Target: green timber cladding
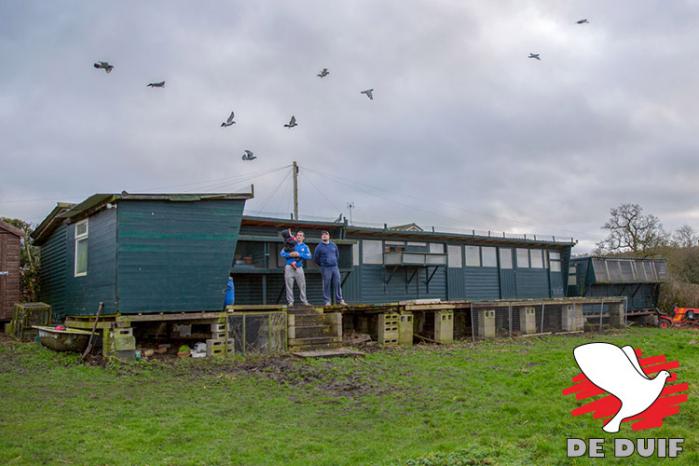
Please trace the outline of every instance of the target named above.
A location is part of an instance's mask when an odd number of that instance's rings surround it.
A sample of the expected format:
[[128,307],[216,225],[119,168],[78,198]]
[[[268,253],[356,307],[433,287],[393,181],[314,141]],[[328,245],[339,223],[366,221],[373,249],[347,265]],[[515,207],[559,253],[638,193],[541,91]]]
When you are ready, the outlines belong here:
[[[327,229],[340,248],[343,295],[347,301],[358,303],[380,303],[419,298],[438,298],[443,300],[563,297],[567,286],[567,271],[572,241],[548,241],[428,232],[354,227],[344,224],[300,221],[244,216],[241,228],[241,236],[231,268],[236,284],[236,302],[242,304],[276,303],[284,301],[282,265],[278,258],[281,242],[278,232],[285,228],[305,230],[308,245],[313,249],[319,240],[320,230]],[[308,299],[313,303],[322,303],[322,295],[320,274],[314,264],[309,264],[306,274]],[[424,256],[424,265],[414,265],[411,260],[421,261]],[[394,262],[399,255],[403,262]]]
[[627,300],[627,308],[629,313],[653,309],[657,307],[660,285],[668,279],[667,265],[665,259],[639,259],[633,258],[585,256],[572,258],[570,262],[568,285],[568,295],[573,296],[595,297],[618,296],[625,296]]
[[[54,307],[54,319],[61,320],[64,315],[95,314],[99,301],[105,304],[105,313],[144,313],[219,310],[223,305],[223,292],[238,238],[244,203],[252,194],[197,194],[193,195],[133,194],[111,195],[94,195],[79,205],[60,204],[35,231],[35,241],[41,247],[40,298]],[[86,273],[81,275],[79,257],[83,257],[86,249]],[[77,246],[84,232],[86,244]]]

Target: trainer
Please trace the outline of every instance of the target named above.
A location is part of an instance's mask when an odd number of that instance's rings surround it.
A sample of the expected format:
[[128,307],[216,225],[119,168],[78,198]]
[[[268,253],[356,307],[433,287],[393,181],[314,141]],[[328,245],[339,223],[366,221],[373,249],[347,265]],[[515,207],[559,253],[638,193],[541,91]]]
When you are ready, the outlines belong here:
[[346,304],[342,296],[341,285],[341,281],[339,269],[339,250],[336,244],[330,241],[330,235],[328,231],[321,231],[321,242],[315,249],[313,257],[314,262],[320,267],[323,289],[324,305],[331,305],[331,287],[335,298],[335,302],[342,305]]
[[[286,264],[284,268],[284,274],[287,302],[289,307],[294,306],[294,295],[293,288],[295,282],[298,287],[300,300],[302,304],[308,306],[310,305],[306,296],[306,284],[304,270],[304,262],[312,258],[309,247],[304,243],[305,237],[303,231],[298,231],[295,236],[297,243],[293,251],[289,252],[283,248],[280,252],[281,257],[286,258]],[[294,262],[296,266],[291,266]]]

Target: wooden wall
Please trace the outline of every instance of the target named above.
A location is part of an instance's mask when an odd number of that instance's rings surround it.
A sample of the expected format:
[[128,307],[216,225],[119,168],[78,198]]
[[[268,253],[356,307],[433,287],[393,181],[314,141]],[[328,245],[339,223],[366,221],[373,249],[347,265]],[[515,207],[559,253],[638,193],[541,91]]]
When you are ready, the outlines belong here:
[[21,297],[20,292],[20,238],[14,234],[0,228],[0,321],[9,320],[15,303],[20,301]]

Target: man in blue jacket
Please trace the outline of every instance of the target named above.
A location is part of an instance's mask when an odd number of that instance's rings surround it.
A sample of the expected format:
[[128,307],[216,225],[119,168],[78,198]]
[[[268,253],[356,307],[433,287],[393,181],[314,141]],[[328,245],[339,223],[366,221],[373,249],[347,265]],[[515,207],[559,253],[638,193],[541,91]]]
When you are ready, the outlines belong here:
[[[306,286],[304,270],[304,264],[306,260],[310,260],[312,256],[309,248],[304,242],[305,237],[303,231],[297,231],[296,238],[297,243],[293,251],[289,252],[283,248],[279,254],[286,259],[284,274],[287,302],[290,307],[294,305],[294,299],[293,286],[295,281],[299,289],[300,300],[305,305],[310,305],[306,296]],[[296,267],[292,267],[292,263],[296,263]]]
[[313,257],[314,262],[320,267],[323,289],[324,305],[331,305],[331,286],[337,303],[342,305],[346,304],[342,296],[341,285],[341,281],[339,269],[339,250],[335,243],[330,241],[330,236],[328,231],[321,231],[321,243],[316,247]]

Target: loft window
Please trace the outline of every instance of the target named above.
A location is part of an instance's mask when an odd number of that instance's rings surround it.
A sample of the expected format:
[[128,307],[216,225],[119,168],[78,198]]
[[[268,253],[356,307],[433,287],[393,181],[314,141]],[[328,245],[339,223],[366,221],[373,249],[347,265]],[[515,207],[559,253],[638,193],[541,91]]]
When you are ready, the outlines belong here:
[[530,251],[531,255],[531,267],[539,269],[544,268],[543,256],[542,255],[542,250],[538,249],[533,249]]
[[500,248],[499,251],[500,269],[513,269],[512,256],[512,250],[509,248]]
[[465,265],[468,267],[481,267],[480,254],[480,248],[477,246],[465,246],[465,254],[466,258]]
[[455,245],[447,245],[448,263],[449,268],[461,268],[463,263],[461,246]]
[[516,249],[517,267],[520,268],[530,268],[529,257],[529,249],[518,248]]
[[380,265],[383,264],[383,245],[381,240],[362,240],[362,264],[376,264]]
[[75,248],[74,271],[74,277],[87,276],[88,254],[88,236],[89,230],[88,221],[87,219],[75,224]]
[[495,247],[485,247],[485,246],[481,248],[482,258],[482,267],[497,267],[497,253]]

